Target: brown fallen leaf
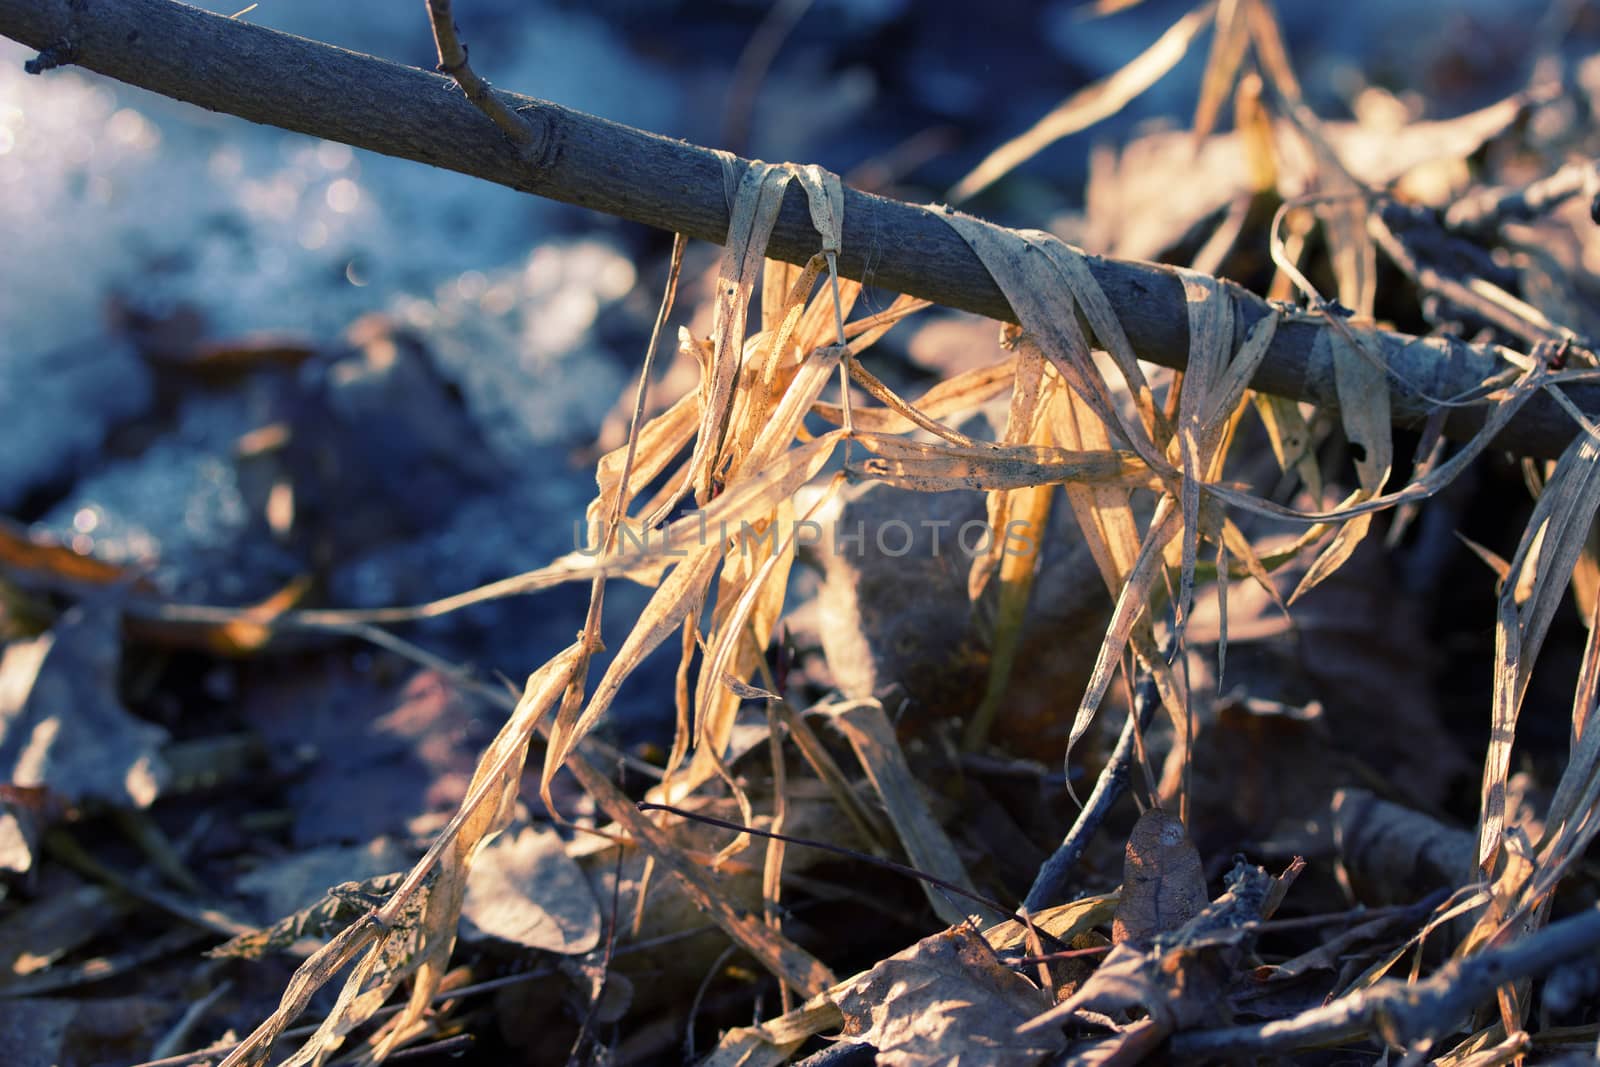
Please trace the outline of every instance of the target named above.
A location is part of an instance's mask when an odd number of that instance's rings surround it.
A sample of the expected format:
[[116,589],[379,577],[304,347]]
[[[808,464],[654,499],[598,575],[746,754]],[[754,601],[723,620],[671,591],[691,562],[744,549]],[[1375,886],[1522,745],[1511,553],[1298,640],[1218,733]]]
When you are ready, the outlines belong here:
[[[1092,225],[1083,242],[1088,249],[1135,258],[1156,258],[1176,245],[1202,220],[1251,192],[1250,155],[1244,145],[1251,132],[1230,131],[1209,136],[1196,151],[1191,130],[1161,130],[1136,139],[1092,173],[1088,197]],[[1350,122],[1324,122],[1320,129],[1346,168],[1356,177],[1371,186],[1385,186],[1432,162],[1464,159],[1513,122],[1526,106],[1527,98],[1519,94],[1447,120],[1411,123],[1399,129],[1381,129]],[[1279,153],[1279,193],[1287,200],[1305,193],[1318,173],[1318,162],[1286,118],[1273,123],[1274,144]],[[1175,184],[1170,177],[1179,172],[1188,179]]]
[[40,891],[35,899],[12,911],[0,925],[0,996],[5,995],[13,979],[36,973],[115,926],[134,906],[134,901],[102,886],[83,883],[77,877],[52,869],[38,887]]
[[1154,808],[1139,818],[1126,846],[1123,889],[1113,924],[1113,942],[1146,942],[1157,935],[1178,929],[1199,914],[1207,901],[1202,863],[1178,816]]
[[877,1048],[877,1063],[886,1067],[931,1067],[936,1064],[1011,1065],[1035,1063],[1063,1047],[1060,1035],[1049,1032],[1019,1036],[1016,1028],[1048,1005],[1046,996],[1024,978],[1003,966],[983,938],[962,924],[922,940],[847,983],[833,998],[845,1017],[844,1036]]
[[1447,825],[1430,816],[1380,798],[1362,789],[1339,789],[1331,800],[1333,834],[1343,875],[1357,899],[1374,904],[1407,903],[1437,889],[1453,887],[1472,869],[1474,838],[1468,830]]
[[22,578],[32,577],[45,582],[62,582],[101,586],[131,581],[134,577],[127,569],[79,552],[55,539],[29,531],[26,526],[8,518],[0,517],[0,566]]
[[600,910],[583,869],[567,853],[560,836],[553,831],[524,826],[493,841],[478,853],[468,877],[462,913],[472,926],[463,930],[463,939],[490,936],[530,948],[563,954],[577,954],[590,951],[599,943],[602,924]]
[[115,805],[147,806],[154,800],[169,773],[158,751],[166,739],[165,730],[134,717],[122,706],[117,690],[121,650],[117,615],[108,604],[86,604],[64,614],[50,633],[29,641],[12,642],[0,658],[0,777],[22,787],[43,786],[70,803],[94,798]]
[[170,1007],[164,999],[152,996],[101,997],[91,1001],[46,997],[0,1002],[0,1042],[6,1050],[5,1062],[12,1067],[39,1067],[102,1062],[126,1062],[145,1058],[152,1036],[170,1019]]
[[1228,890],[1175,931],[1155,937],[1150,948],[1132,940],[1118,943],[1077,993],[1021,1027],[1028,1034],[1061,1024],[1085,1008],[1108,1016],[1139,1008],[1148,1013],[1155,1029],[1153,1035],[1138,1027],[1121,1032],[1122,1044],[1144,1048],[1146,1041],[1159,1041],[1162,1035],[1203,1024],[1224,1011],[1226,995],[1276,881],[1261,868],[1240,862],[1227,876]]

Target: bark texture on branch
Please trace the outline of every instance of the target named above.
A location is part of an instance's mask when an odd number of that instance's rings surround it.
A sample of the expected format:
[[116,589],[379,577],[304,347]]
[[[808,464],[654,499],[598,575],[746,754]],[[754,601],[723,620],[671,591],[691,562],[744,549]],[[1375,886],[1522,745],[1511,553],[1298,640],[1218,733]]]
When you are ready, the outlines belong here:
[[[472,175],[531,193],[720,244],[727,231],[729,208],[721,160],[710,150],[584,114],[541,100],[495,91],[535,129],[536,145],[518,149],[446,77],[202,11],[173,0],[0,0],[0,34],[89,70],[212,110]],[[847,190],[840,270],[852,278],[1012,322],[1011,308],[975,254],[933,208]],[[1149,263],[1090,257],[1091,266],[1141,359],[1182,368],[1189,346],[1183,287],[1173,270]],[[1458,396],[1504,365],[1496,347],[1386,334],[1383,354],[1399,379],[1433,397]],[[1263,391],[1333,405],[1333,375],[1319,322],[1292,321],[1280,328],[1253,384]],[[1556,456],[1577,430],[1553,401],[1542,395],[1531,401],[1499,439],[1500,446],[1531,455]],[[791,188],[766,254],[802,264],[815,252],[817,239],[802,194]],[[1238,339],[1269,310],[1266,302],[1231,284],[1227,290],[1238,306]],[[1416,421],[1430,402],[1397,384],[1393,404],[1396,421]],[[1452,436],[1464,436],[1482,421],[1482,409],[1454,411],[1447,426]],[[1567,390],[1586,412],[1600,412],[1600,385]]]

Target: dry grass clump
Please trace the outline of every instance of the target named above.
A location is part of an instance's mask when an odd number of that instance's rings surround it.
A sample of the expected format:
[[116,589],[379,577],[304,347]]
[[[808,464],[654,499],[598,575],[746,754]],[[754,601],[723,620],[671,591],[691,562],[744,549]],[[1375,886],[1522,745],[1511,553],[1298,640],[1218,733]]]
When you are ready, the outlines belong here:
[[[863,289],[837,272],[846,203],[838,177],[816,167],[723,160],[732,220],[716,275],[711,336],[679,336],[678,355],[699,365],[699,387],[647,419],[645,398],[682,263],[682,237],[641,375],[626,444],[600,457],[588,519],[603,547],[441,602],[384,612],[290,612],[271,623],[351,630],[419,659],[427,655],[377,628],[566,582],[591,582],[591,611],[576,641],[530,673],[519,698],[481,688],[510,711],[453,819],[399,884],[302,964],[273,1015],[223,1062],[258,1065],[318,988],[344,974],[335,1006],[287,1063],[323,1063],[408,980],[407,1004],[379,1026],[356,1061],[375,1061],[430,1029],[475,855],[510,823],[529,746],[543,738],[542,790],[567,769],[609,820],[601,853],[630,856],[629,905],[642,914],[652,880],[669,879],[784,989],[778,1018],[728,1034],[710,1062],[780,1062],[810,1036],[841,1026],[881,1047],[942,1040],[1035,1060],[1066,1047],[1056,1023],[1136,1009],[1134,1021],[1100,1040],[1133,1058],[1170,1038],[1193,1052],[1278,1050],[1375,1034],[1416,1051],[1434,1047],[1491,991],[1499,1012],[1473,1024],[1472,1050],[1511,1040],[1528,1024],[1531,975],[1560,963],[1537,934],[1594,836],[1600,801],[1600,732],[1591,728],[1600,659],[1594,620],[1572,704],[1571,754],[1532,839],[1508,821],[1507,788],[1516,725],[1541,646],[1573,576],[1599,574],[1588,535],[1600,496],[1600,439],[1561,392],[1594,364],[1571,333],[1482,279],[1446,279],[1417,262],[1386,221],[1400,191],[1364,180],[1302,99],[1267,2],[1226,0],[1195,9],[1127,69],[1076,96],[975,170],[954,195],[971,196],[1048,143],[1113,112],[1168,71],[1207,27],[1215,31],[1192,134],[1197,151],[1231,101],[1251,185],[1181,280],[1189,344],[1181,373],[1157,376],[1140,361],[1085,252],[1043,232],[1016,232],[950,209],[943,219],[974,250],[1015,312],[1001,362],[957,375],[908,400],[871,373],[861,357],[874,342],[927,303],[902,296],[881,312],[851,319]],[[1492,722],[1472,872],[1388,959],[1342,987],[1332,1009],[1289,1019],[1277,1037],[1214,1028],[1218,999],[1292,881],[1241,864],[1221,898],[1209,902],[1183,827],[1193,801],[1188,765],[1197,714],[1185,639],[1203,583],[1255,582],[1283,608],[1347,564],[1382,512],[1414,508],[1458,477],[1530,398],[1544,392],[1575,413],[1573,444],[1548,470],[1521,545],[1505,568],[1497,615]],[[965,724],[964,747],[983,751],[1006,699],[1052,509],[1066,504],[1107,592],[1110,622],[1072,716],[1069,746],[1085,738],[1120,670],[1167,717],[1179,766],[1129,846],[1129,871],[1148,866],[1159,888],[1060,903],[1061,865],[1045,868],[1023,914],[984,898],[929,800],[885,711],[875,700],[832,700],[804,711],[790,707],[766,663],[805,526],[846,483],[862,479],[919,491],[981,490],[994,538],[970,563],[968,597],[993,611],[988,684]],[[818,821],[819,805],[856,850],[903,855],[922,877],[930,908],[953,927],[846,981],[785,933],[784,874],[795,869],[785,830]],[[1431,396],[1388,364],[1376,314],[1380,257],[1534,347],[1509,372],[1456,396]],[[590,735],[637,664],[675,636],[682,650],[675,741],[643,811],[592,762]],[[1487,412],[1481,429],[1446,460],[1428,449],[1412,470],[1396,472],[1391,396],[1422,396],[1436,413],[1474,404]],[[1245,329],[1234,291],[1210,273],[1263,204],[1277,204],[1269,235],[1273,295],[1286,300]],[[1322,405],[1255,393],[1250,384],[1279,330],[1315,329],[1314,370],[1327,378]],[[429,0],[443,69],[514,138],[520,122],[469,69],[444,0]],[[623,577],[653,588],[648,604],[592,682],[606,582]],[[788,187],[802,190],[816,233],[815,255],[801,267],[764,256]],[[1071,993],[1054,969],[1074,941],[1116,916],[1119,943]],[[764,706],[773,761],[766,777],[729,767],[740,709]],[[1425,982],[1383,984],[1428,932],[1457,934],[1448,964]],[[1342,436],[1355,488],[1325,507],[1317,445]],[[1244,441],[1258,433],[1270,442],[1277,485],[1270,494],[1242,481]],[[996,398],[1010,399],[998,440],[977,440],[958,430],[961,418]],[[715,805],[735,833],[686,844],[681,818]],[[1145,757],[1139,716],[1132,713],[1108,776]],[[860,767],[842,768],[810,724],[820,719],[842,731]],[[813,769],[821,790],[797,792],[786,778],[786,752]],[[1272,572],[1310,556],[1302,580],[1284,599]],[[1591,924],[1563,929],[1563,952],[1590,933]],[[1020,946],[1030,963],[1008,968],[995,956]],[[1225,611],[1216,645],[1219,674],[1228,644]],[[1084,827],[1104,813],[1092,798]]]

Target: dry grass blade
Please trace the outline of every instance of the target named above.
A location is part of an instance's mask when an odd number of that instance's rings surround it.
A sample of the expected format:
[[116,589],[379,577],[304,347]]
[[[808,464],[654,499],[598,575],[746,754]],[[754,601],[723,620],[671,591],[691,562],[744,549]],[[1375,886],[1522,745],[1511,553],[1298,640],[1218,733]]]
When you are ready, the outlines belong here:
[[1162,34],[1148,49],[1118,71],[1074,94],[1023,134],[994,150],[947,194],[953,204],[967,200],[1056,141],[1084,129],[1112,115],[1164,76],[1186,55],[1195,38],[1212,22],[1216,4],[1209,2],[1194,9]]
[[314,993],[379,937],[382,931],[368,918],[363,918],[348,926],[297,968],[285,989],[277,1009],[223,1059],[220,1067],[258,1067],[267,1063],[273,1042],[305,1009]]
[[[1127,452],[1109,451],[1078,452],[1051,446],[1033,445],[963,447],[914,441],[875,433],[859,433],[853,438],[874,454],[853,464],[853,469],[864,476],[906,488],[932,492],[954,489],[1005,490],[1060,483],[1149,488],[1159,484],[1140,460]],[[1006,531],[996,530],[996,540]]]
[[[721,760],[741,698],[721,682],[726,674],[742,680],[750,676],[764,652],[765,636],[773,630],[782,607],[799,528],[789,501],[794,489],[776,501],[766,514],[756,513],[741,522],[740,535],[726,545],[706,658],[709,669],[702,670],[696,692],[695,757],[688,776],[693,784],[703,780],[714,770],[721,772]],[[768,404],[742,414],[733,436],[745,453],[735,456],[728,476],[736,487],[742,478],[767,470],[793,451],[785,453],[802,428],[804,419],[846,351],[838,345],[812,351],[790,382],[775,410]],[[805,290],[792,289],[784,320],[805,300]]]
[[300,966],[277,1011],[224,1061],[229,1066],[264,1063],[273,1041],[304,1008],[311,995],[365,948],[366,953],[344,983],[334,1009],[291,1059],[290,1064],[318,1063],[342,1043],[344,1035],[371,1018],[405,976],[417,975],[409,1006],[387,1024],[377,1039],[379,1049],[390,1047],[384,1036],[408,1034],[434,993],[454,942],[466,877],[473,853],[504,826],[510,815],[528,745],[541,717],[557,700],[579,658],[579,647],[573,645],[530,676],[521,700],[484,755],[456,815],[381,908],[348,927]]
[[[763,261],[762,257],[793,171],[781,165],[754,163],[739,178],[724,252],[716,284],[714,308],[713,349],[709,366],[705,369],[700,392],[700,424],[689,466],[689,482],[701,504],[714,497],[713,478],[728,425],[743,352],[749,300]],[[725,167],[732,167],[731,158],[725,160]]]
[[[978,602],[992,579],[999,582],[992,630],[990,666],[983,697],[968,724],[963,742],[968,750],[982,748],[1006,692],[1049,519],[1054,490],[1050,483],[990,492],[986,502],[989,531],[1004,531],[1004,537],[990,537],[986,551],[974,556],[967,581],[970,600]],[[1020,337],[1011,405],[1002,441],[1007,445],[1026,444],[1047,447],[1052,444],[1051,427],[1045,411],[1060,382],[1036,344]]]
[[[1178,413],[1180,436],[1176,443],[1182,458],[1185,476],[1180,493],[1184,527],[1180,553],[1180,587],[1175,624],[1180,634],[1191,607],[1202,529],[1237,555],[1275,599],[1277,595],[1248,541],[1226,520],[1219,531],[1216,516],[1202,514],[1203,488],[1221,478],[1229,440],[1242,412],[1243,395],[1279,326],[1276,317],[1264,318],[1254,326],[1237,353],[1233,353],[1234,309],[1222,286],[1213,279],[1184,270],[1183,277],[1188,298],[1190,345],[1189,369],[1183,374]],[[1225,653],[1225,636],[1219,644],[1219,661]]]
[[[705,503],[719,491],[725,460],[724,447],[733,417],[737,382],[744,360],[746,323],[750,297],[789,181],[798,178],[806,192],[814,225],[820,234],[823,255],[835,255],[842,239],[843,196],[839,178],[814,166],[802,168],[791,164],[751,163],[739,179],[716,287],[711,358],[701,385],[701,423],[689,465],[689,478],[698,502]],[[787,353],[769,350],[768,359],[780,359]],[[731,157],[724,157],[724,169],[733,167]]]
[[[1186,477],[1162,453],[1174,430],[1155,404],[1153,393],[1113,308],[1087,266],[1085,255],[1045,233],[1007,233],[955,212],[943,217],[976,251],[1016,311],[1026,334],[1038,342],[1045,356],[1083,405],[1083,417],[1114,428],[1166,492],[1125,580],[1119,585],[1113,618],[1069,735],[1069,748],[1083,737],[1129,641],[1155,673],[1163,701],[1180,726],[1186,721],[1186,700],[1171,671],[1159,661],[1145,608],[1161,574],[1166,546],[1183,528],[1181,511],[1166,505],[1180,494]],[[1137,413],[1125,414],[1090,356],[1089,344],[1076,320],[1079,310],[1118,368]],[[1189,482],[1196,482],[1204,472],[1190,471]],[[985,463],[991,470],[978,484],[990,481],[994,464]]]
[[1497,615],[1492,731],[1485,761],[1477,861],[1488,871],[1500,853],[1505,817],[1505,790],[1518,715],[1542,644],[1600,502],[1600,446],[1586,434],[1575,441],[1557,465],[1533,513],[1500,596]]
[[[886,715],[877,701],[854,701],[833,708],[820,708],[849,740],[906,851],[911,866],[974,893],[972,881],[947,834],[929,809]],[[969,898],[956,901],[930,882],[921,882],[932,907],[945,923],[963,923],[972,909],[981,907]],[[986,924],[1005,918],[1001,913],[984,916]]]
[[1552,377],[1541,371],[1535,371],[1520,378],[1505,389],[1494,392],[1489,398],[1488,414],[1481,429],[1449,460],[1431,469],[1425,476],[1389,493],[1359,501],[1348,501],[1332,509],[1302,509],[1284,506],[1224,484],[1212,484],[1207,492],[1225,503],[1253,513],[1305,525],[1340,522],[1427,499],[1451,483],[1489,446],[1499,431],[1513,419],[1516,413],[1533,395],[1550,384]]
[[[1181,512],[1170,496],[1165,496],[1158,505],[1137,557],[1119,594],[1110,624],[1073,722],[1068,742],[1069,752],[1086,733],[1101,702],[1137,622],[1146,609],[1151,593],[1160,577],[1165,546],[1180,533],[1182,522]],[[1181,718],[1185,705],[1172,703],[1163,692],[1163,698],[1172,714]]]
[[[1089,344],[1078,324],[1077,311],[1081,307],[1101,344],[1111,351],[1126,375],[1131,393],[1148,413],[1149,390],[1118,322],[1095,281],[1072,269],[1083,256],[1046,234],[1019,234],[997,228],[978,219],[952,212],[943,217],[980,256],[998,286],[1016,308],[1024,332],[1033,337],[1067,384],[1082,397],[1102,424],[1117,428],[1130,447],[1156,471],[1171,472],[1151,441],[1151,429],[1124,415],[1091,358]],[[1058,244],[1063,254],[1059,261],[1042,252],[1054,251]]]
[[[1068,481],[1064,488],[1070,507],[1110,595],[1115,596],[1132,568],[1138,553],[1140,538],[1127,489]],[[1068,389],[1056,393],[1050,408],[1055,439],[1064,448],[1089,451],[1110,449],[1110,437],[1104,424],[1098,420],[1082,398]]]
[[[713,768],[727,778],[736,795],[740,792],[721,764],[733,728],[740,697],[724,679],[748,677],[764,659],[764,636],[775,629],[787,588],[787,576],[794,559],[797,539],[802,529],[817,527],[810,517],[824,505],[840,482],[837,477],[798,523],[794,519],[793,506],[785,502],[768,528],[775,538],[779,528],[789,531],[776,546],[763,539],[767,554],[759,559],[746,552],[740,560],[729,559],[724,562],[724,573],[737,562],[742,570],[756,564],[747,577],[729,582],[729,587],[719,591],[718,611],[713,620],[713,638],[701,672],[697,701],[700,713],[695,725],[695,762],[689,770],[689,788],[706,778]],[[669,797],[676,795],[670,774],[662,789]]]
[[[1130,423],[1116,406],[1117,420],[1106,425],[1118,425],[1134,451],[1151,463],[1143,445],[1147,438],[1162,448],[1174,433],[1163,412],[1157,407],[1148,381],[1111,301],[1091,271],[1086,254],[1041,231],[1025,231],[1019,236],[1032,248],[1043,252],[1058,276],[1053,286],[1046,290],[1045,300],[1060,299],[1051,295],[1064,289],[1072,299],[1057,309],[1064,312],[1073,303],[1081,310],[1097,341],[1117,367],[1141,421]],[[1055,351],[1046,343],[1046,353],[1059,370],[1064,360],[1083,358],[1078,345],[1080,337],[1068,337],[1069,344]],[[1044,285],[1050,281],[1047,271],[1034,280]],[[1079,334],[1075,317],[1071,318],[1071,334]],[[1160,462],[1151,462],[1153,469],[1162,470]],[[1103,381],[1096,370],[1093,381]],[[1085,370],[1093,369],[1093,363],[1086,363]]]
[[[792,504],[786,500],[761,524],[770,538],[757,535],[753,551],[748,541],[729,547],[723,561],[708,644],[696,691],[692,762],[683,781],[669,774],[659,791],[674,799],[696,788],[714,774],[722,778],[739,805],[745,824],[754,822],[753,810],[742,786],[726,765],[724,756],[743,696],[727,680],[748,678],[766,653],[766,636],[774,630],[781,611],[794,554],[796,525]],[[717,863],[746,847],[747,839],[741,835],[719,852]],[[779,530],[791,531],[779,541]]]
[[1220,0],[1215,17],[1216,29],[1201,84],[1193,125],[1193,134],[1196,147],[1213,131],[1224,101],[1237,76],[1249,41],[1248,14],[1249,0]]
[[[1279,269],[1293,278],[1334,327],[1317,339],[1323,350],[1313,358],[1331,358],[1342,425],[1354,456],[1360,488],[1345,501],[1348,507],[1380,495],[1392,469],[1393,455],[1388,368],[1364,346],[1359,333],[1335,317],[1344,313],[1327,305],[1293,265],[1280,258],[1274,249]],[[1365,212],[1359,189],[1313,123],[1302,131],[1332,172],[1331,180],[1342,193],[1317,206],[1338,279],[1340,300],[1364,321],[1371,320],[1376,291],[1375,249],[1365,227]],[[1370,516],[1358,513],[1343,525],[1291,595],[1290,603],[1319,584],[1348,560],[1370,529]]]
[[[627,466],[630,449],[634,453],[629,486],[648,484],[661,474],[693,436],[698,420],[698,398],[692,393],[681,398],[666,411],[648,420],[639,431],[633,444],[622,446],[602,456],[598,462],[596,476],[599,494],[589,506],[586,517],[589,528],[587,544],[604,545],[605,522],[615,507],[620,491],[622,470]],[[622,501],[622,510],[627,511],[630,502]],[[646,526],[656,524],[646,519]]]
[[1178,411],[1178,435],[1175,441],[1184,474],[1179,499],[1184,524],[1180,544],[1180,586],[1174,625],[1180,634],[1189,614],[1193,596],[1200,530],[1201,484],[1211,476],[1212,454],[1201,442],[1217,443],[1221,436],[1219,423],[1228,416],[1226,410],[1214,414],[1212,409],[1220,405],[1212,394],[1221,390],[1219,380],[1227,363],[1233,335],[1233,311],[1232,302],[1220,297],[1220,288],[1214,280],[1183,272],[1189,321],[1190,349],[1189,363],[1182,380]]
[[1286,474],[1293,470],[1312,499],[1322,499],[1321,473],[1315,457],[1311,429],[1298,405],[1293,401],[1263,393],[1253,393],[1252,400],[1267,436],[1280,470]]
[[[511,821],[528,748],[543,717],[571,683],[587,654],[587,642],[569,647],[529,677],[522,698],[478,764],[460,809],[427,853],[377,915],[392,928],[408,891],[420,885],[419,871],[433,879],[420,916],[418,957],[407,969],[414,969],[415,979],[409,1004],[373,1040],[380,1060],[422,1019],[445,973],[453,946],[472,858],[481,847],[501,832]],[[388,997],[385,989],[371,1006],[374,1011]]]
[[[1017,353],[1007,420],[1001,439],[1001,446],[1051,446],[1049,426],[1041,416],[1056,380],[1047,381],[1048,364],[1038,345],[1025,336],[1016,336],[1015,343]],[[1025,513],[1024,524],[1039,505],[1028,496],[1038,487],[1027,487],[1010,491],[991,491],[985,501],[990,530],[1010,530],[1009,519],[1014,510]],[[992,537],[988,549],[973,558],[968,581],[968,596],[976,602],[1007,556],[1003,538],[998,545]],[[1035,553],[1029,552],[1030,569]],[[1042,529],[1031,533],[1036,538]]]
[[[1004,391],[1012,383],[1015,372],[1015,359],[1007,359],[986,367],[975,368],[940,382],[914,401],[901,401],[910,412],[904,413],[892,401],[887,408],[852,406],[853,428],[883,434],[903,434],[930,424],[941,425],[938,421],[973,410]],[[819,401],[811,408],[814,413],[836,425],[843,424],[842,405]],[[952,442],[978,444],[969,440]]]
[[699,602],[722,557],[722,547],[718,544],[694,550],[689,559],[676,566],[656,590],[581,711],[564,706],[551,728],[540,787],[548,806],[555,808],[549,797],[550,784],[585,735],[589,733],[607,709],[625,679],[645,657],[681,625],[684,619]]

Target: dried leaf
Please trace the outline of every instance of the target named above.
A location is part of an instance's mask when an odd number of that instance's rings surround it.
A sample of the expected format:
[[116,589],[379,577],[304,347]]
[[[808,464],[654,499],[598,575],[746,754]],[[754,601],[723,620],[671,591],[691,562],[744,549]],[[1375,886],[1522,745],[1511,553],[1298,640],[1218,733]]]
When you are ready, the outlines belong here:
[[50,877],[39,888],[46,891],[39,898],[12,911],[0,924],[0,994],[6,996],[13,979],[34,974],[46,968],[70,952],[113,928],[135,907],[135,902],[102,886],[74,883],[76,879]]
[[134,718],[123,707],[117,695],[120,639],[116,614],[106,605],[83,605],[63,615],[48,635],[7,645],[0,663],[0,776],[21,787],[43,787],[71,802],[95,798],[116,805],[147,806],[155,799],[168,773],[158,752],[167,735],[159,727]]
[[[1196,154],[1193,133],[1183,130],[1163,130],[1137,138],[1092,173],[1088,195],[1091,208],[1091,230],[1084,243],[1096,252],[1128,258],[1159,259],[1206,220],[1252,194],[1257,187],[1259,129],[1246,128],[1208,136]],[[1410,123],[1398,130],[1378,130],[1352,122],[1320,122],[1320,131],[1347,169],[1368,188],[1387,188],[1410,172],[1440,159],[1466,159],[1507,128],[1527,106],[1527,97],[1521,93],[1483,109],[1446,120]],[[1326,168],[1287,118],[1272,125],[1278,168],[1277,194],[1286,201],[1325,190]],[[1185,174],[1185,181],[1173,182],[1174,173]]]
[[1253,937],[1253,929],[1276,881],[1262,869],[1240,862],[1227,877],[1228,889],[1177,929],[1155,938],[1151,948],[1131,939],[1117,944],[1079,991],[1020,1028],[1027,1034],[1065,1022],[1081,1009],[1117,1014],[1138,1007],[1149,1013],[1156,1029],[1156,1039],[1176,1029],[1198,1026],[1224,1010],[1227,987]]
[[53,579],[99,586],[128,582],[133,578],[126,569],[103,561],[91,555],[80,553],[52,539],[33,534],[23,525],[0,515],[0,564],[12,571]]
[[538,950],[572,956],[590,951],[600,942],[602,922],[599,908],[583,870],[569,857],[558,833],[526,826],[518,832],[502,835],[478,852],[467,880],[461,913],[477,933]]
[[[988,551],[974,557],[969,574],[969,598],[977,604],[992,577],[998,582],[991,638],[992,653],[984,695],[967,725],[965,744],[969,750],[982,747],[1006,693],[1048,525],[1054,490],[1048,483],[1004,491],[991,491],[986,500],[989,530],[1006,532],[1004,537],[990,537]],[[1025,337],[1019,340],[1015,383],[1003,440],[1006,445],[1027,444],[1048,447],[1052,444],[1051,425],[1043,413],[1060,380],[1054,373],[1047,375],[1048,365],[1036,343]]]
[[1042,993],[1019,975],[1002,965],[984,940],[962,923],[917,943],[846,983],[832,995],[844,1017],[844,1035],[875,1047],[878,1062],[889,1067],[932,1067],[949,1063],[1007,1065],[1036,1063],[1063,1047],[1059,1034],[1017,1035],[1017,1027],[1047,1005]]
[[1467,831],[1445,825],[1430,816],[1381,799],[1362,789],[1339,789],[1332,799],[1333,835],[1344,873],[1360,900],[1380,904],[1415,901],[1435,889],[1454,887],[1472,866],[1473,838]]
[[1201,84],[1193,125],[1193,136],[1197,145],[1212,132],[1224,101],[1237,76],[1249,38],[1246,15],[1249,4],[1243,0],[1220,0],[1215,19],[1216,28]]
[[1153,808],[1139,818],[1126,846],[1123,887],[1113,925],[1113,940],[1119,944],[1126,941],[1142,942],[1175,930],[1194,918],[1208,903],[1201,860],[1181,821],[1175,815]]
[[[1078,900],[1046,909],[1030,916],[1033,926],[1064,943],[1113,919],[1120,898],[1118,893],[1083,897]],[[984,939],[998,952],[1025,947],[1029,935],[1026,926],[1014,919],[1008,919],[983,931]]]

